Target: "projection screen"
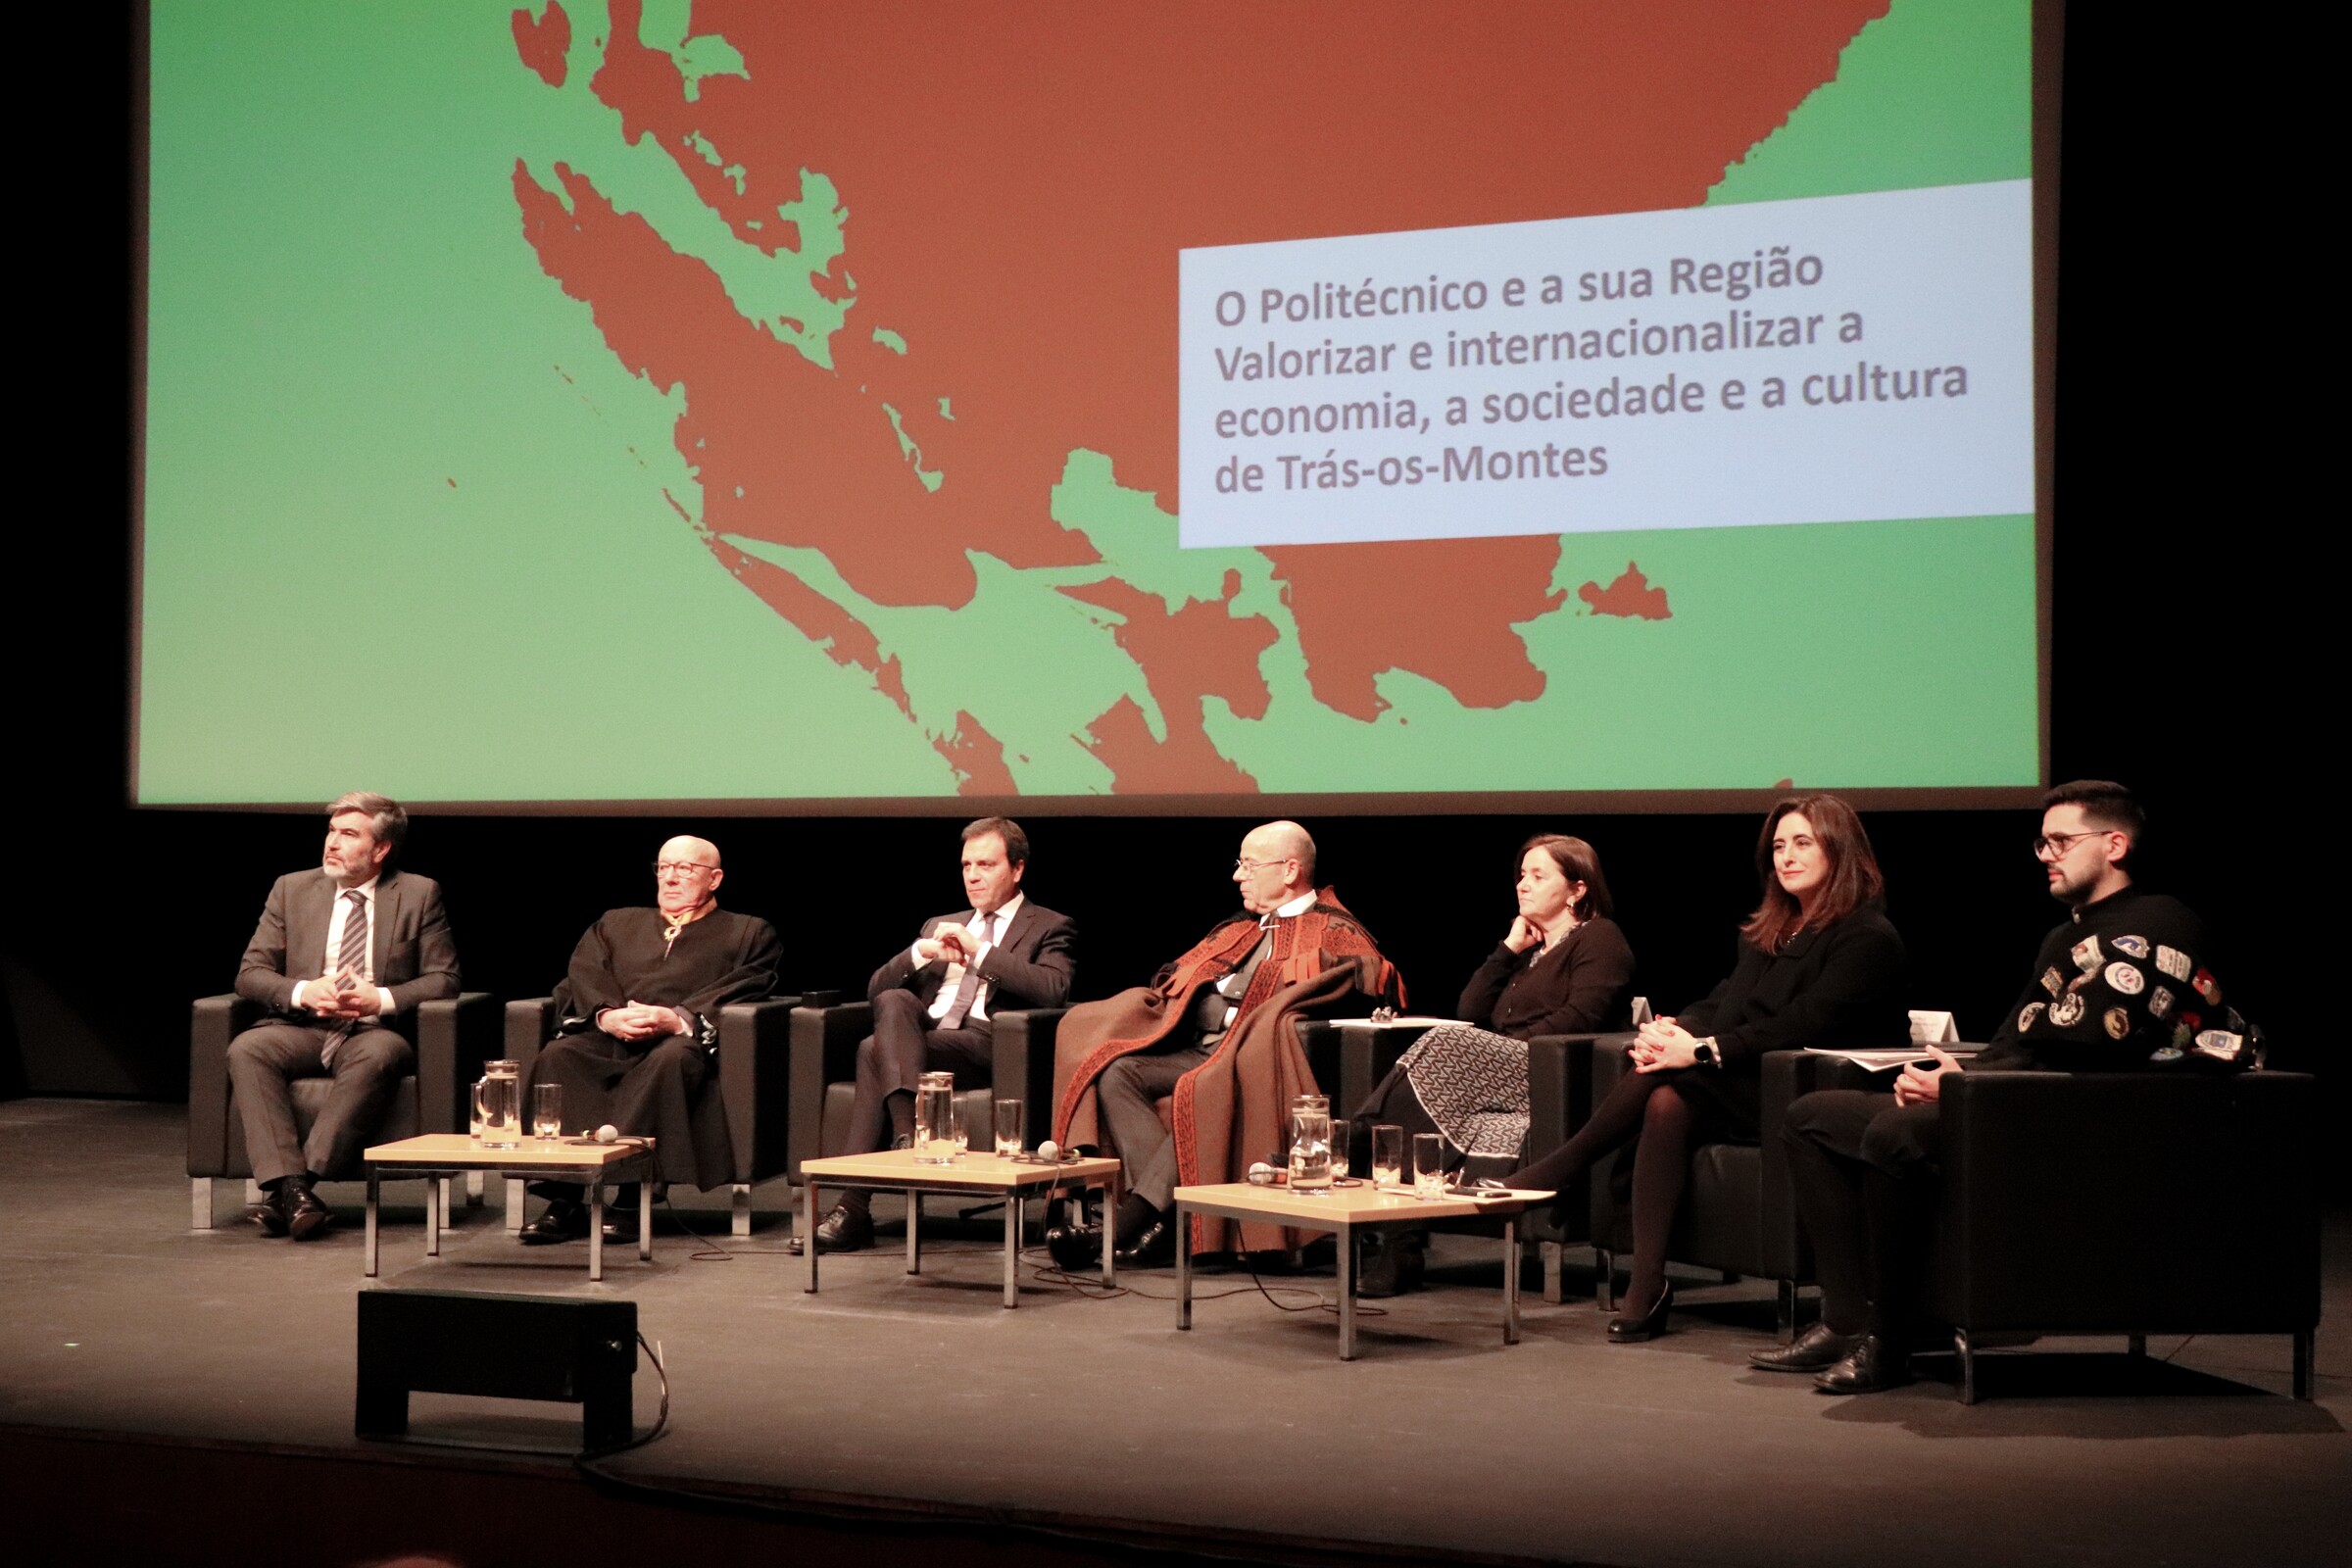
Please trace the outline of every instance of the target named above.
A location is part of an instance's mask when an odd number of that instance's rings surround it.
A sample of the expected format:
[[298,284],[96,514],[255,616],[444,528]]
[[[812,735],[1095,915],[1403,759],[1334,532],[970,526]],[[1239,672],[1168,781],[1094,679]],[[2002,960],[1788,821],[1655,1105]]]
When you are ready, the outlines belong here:
[[1708,803],[1788,781],[1901,800],[2012,802],[2042,778],[2047,383],[2048,181],[2036,196],[2030,0],[1791,0],[1791,4],[932,4],[152,0],[145,402],[132,794],[141,805],[312,805],[349,787],[500,808],[720,802],[748,809],[1191,809]]

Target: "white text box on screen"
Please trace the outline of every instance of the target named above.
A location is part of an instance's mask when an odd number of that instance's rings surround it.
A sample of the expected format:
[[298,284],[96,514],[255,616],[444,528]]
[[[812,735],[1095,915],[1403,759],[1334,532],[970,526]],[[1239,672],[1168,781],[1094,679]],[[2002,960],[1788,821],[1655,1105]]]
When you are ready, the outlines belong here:
[[2029,514],[2034,508],[2031,181],[2021,180],[1809,199],[1183,250],[1179,259],[1181,541],[1192,548]]

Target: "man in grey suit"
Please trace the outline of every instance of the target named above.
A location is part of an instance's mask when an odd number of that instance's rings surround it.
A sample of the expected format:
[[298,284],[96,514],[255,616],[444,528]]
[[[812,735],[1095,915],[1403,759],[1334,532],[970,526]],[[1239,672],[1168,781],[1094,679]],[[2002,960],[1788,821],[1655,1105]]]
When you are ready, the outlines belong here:
[[[911,1133],[916,1083],[923,1071],[953,1071],[961,1085],[983,1081],[992,1063],[991,1013],[1007,1009],[1056,1007],[1066,1004],[1074,974],[1075,924],[1069,917],[1029,902],[1020,888],[1030,851],[1025,832],[1009,818],[988,817],[969,823],[962,832],[961,876],[972,908],[924,920],[916,940],[887,960],[868,981],[874,1031],[858,1049],[856,1090],[845,1153],[870,1152]],[[852,1189],[818,1225],[815,1240],[820,1252],[869,1248],[873,1238],[866,1192]]]
[[[331,1216],[313,1189],[317,1180],[349,1175],[415,1051],[396,1023],[423,1002],[457,996],[460,986],[458,960],[437,883],[394,868],[407,829],[407,812],[385,796],[356,791],[332,803],[320,866],[277,878],[241,963],[234,990],[270,1007],[272,1017],[235,1037],[227,1051],[228,1070],[254,1171],[267,1196],[250,1216],[269,1236],[307,1240],[322,1232]],[[289,1084],[295,1077],[331,1076],[329,1100],[306,1140],[299,1136]]]

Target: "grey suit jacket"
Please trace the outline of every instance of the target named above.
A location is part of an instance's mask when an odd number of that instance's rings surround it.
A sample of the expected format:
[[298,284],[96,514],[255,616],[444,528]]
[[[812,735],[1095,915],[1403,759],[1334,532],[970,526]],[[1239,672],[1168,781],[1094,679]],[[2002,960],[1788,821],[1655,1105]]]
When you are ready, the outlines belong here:
[[[988,1013],[1066,1005],[1075,972],[1074,949],[1076,930],[1074,920],[1025,898],[1002,938],[991,946],[979,965],[981,977],[992,985],[986,1004]],[[947,973],[947,963],[932,963],[917,968],[908,950],[902,948],[869,979],[868,1001],[891,989],[914,990],[927,1008],[935,999]],[[927,937],[941,925],[952,922],[969,925],[978,915],[973,909],[931,917],[922,924],[920,935]]]
[[[392,993],[395,1014],[408,1014],[421,1002],[457,997],[461,987],[458,958],[436,881],[394,869],[381,874],[377,884],[370,957],[375,984]],[[277,1014],[301,1021],[315,1021],[312,1014],[292,1006],[295,984],[318,976],[337,885],[323,870],[314,867],[277,878],[243,957],[235,985],[236,994],[268,1005]]]

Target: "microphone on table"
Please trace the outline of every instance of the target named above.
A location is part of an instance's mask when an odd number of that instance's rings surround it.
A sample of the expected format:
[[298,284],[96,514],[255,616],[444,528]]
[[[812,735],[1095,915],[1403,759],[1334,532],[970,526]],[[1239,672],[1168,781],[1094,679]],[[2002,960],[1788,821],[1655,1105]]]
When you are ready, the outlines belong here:
[[621,1136],[614,1124],[607,1123],[597,1128],[593,1135],[595,1142],[602,1145],[611,1145],[619,1142]]
[[1277,1185],[1281,1174],[1276,1167],[1262,1160],[1251,1164],[1247,1173],[1247,1179],[1250,1185],[1266,1186]]
[[1060,1148],[1054,1140],[1050,1138],[1041,1142],[1037,1147],[1035,1152],[1037,1158],[1048,1163],[1057,1163],[1061,1155]]

